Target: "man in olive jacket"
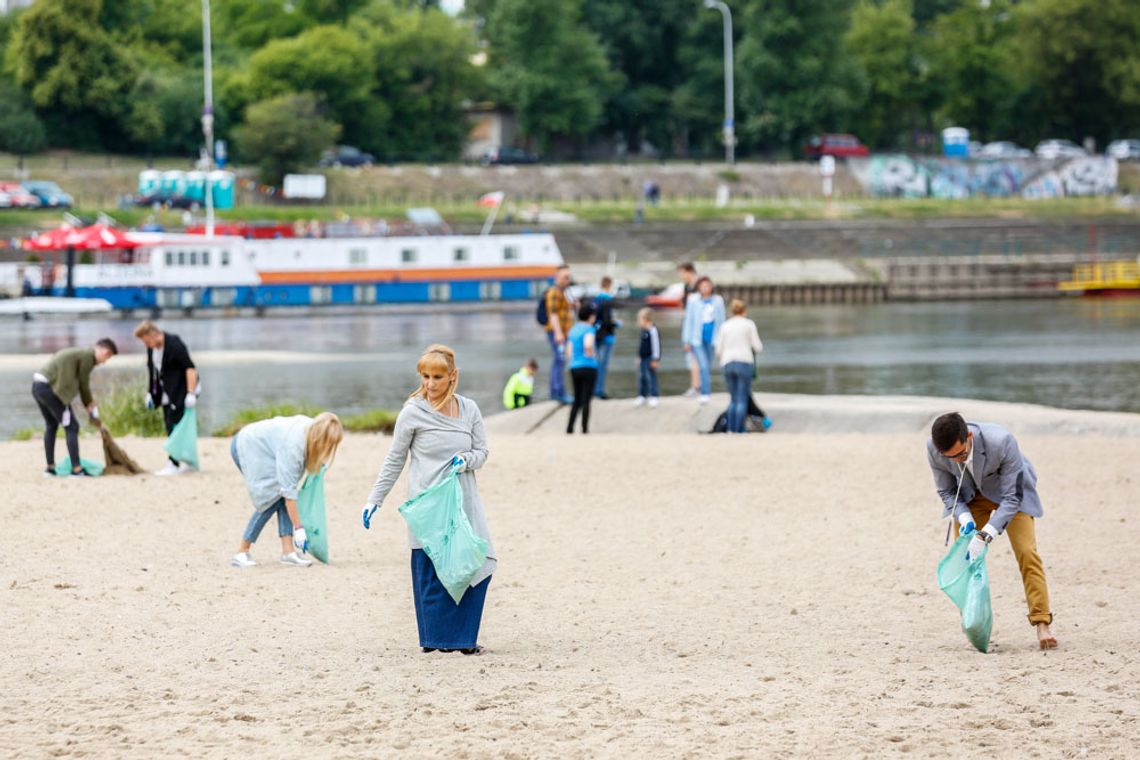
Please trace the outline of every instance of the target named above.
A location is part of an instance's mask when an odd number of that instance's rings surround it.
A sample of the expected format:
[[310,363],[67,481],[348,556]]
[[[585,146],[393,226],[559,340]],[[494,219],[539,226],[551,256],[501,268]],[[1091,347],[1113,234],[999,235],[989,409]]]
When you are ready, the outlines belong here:
[[78,438],[79,424],[69,405],[78,393],[93,422],[98,425],[98,409],[90,390],[90,375],[95,367],[104,363],[117,353],[117,347],[110,338],[102,338],[91,348],[73,348],[61,350],[38,372],[33,375],[32,394],[45,420],[44,443],[47,467],[44,476],[55,476],[55,445],[58,428],[64,426],[72,476],[87,476],[80,463]]
[[[134,333],[147,347],[148,386],[146,403],[148,408],[161,407],[166,431],[168,436],[183,417],[186,410],[196,407],[198,380],[197,370],[183,341],[175,334],[162,331],[155,323],[147,319],[137,326]],[[190,471],[190,467],[170,457],[166,466],[154,474],[162,476],[175,475]]]

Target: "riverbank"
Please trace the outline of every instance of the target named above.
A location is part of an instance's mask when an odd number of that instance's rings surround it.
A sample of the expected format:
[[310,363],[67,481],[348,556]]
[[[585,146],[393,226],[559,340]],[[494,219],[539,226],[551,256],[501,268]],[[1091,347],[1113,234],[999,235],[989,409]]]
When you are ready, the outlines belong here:
[[[272,525],[253,553],[262,565],[245,572],[226,567],[250,508],[224,439],[202,440],[203,472],[191,476],[43,480],[41,442],[0,443],[0,474],[8,489],[0,514],[8,538],[0,568],[6,635],[0,663],[7,698],[0,722],[0,753],[7,757],[296,756],[298,747],[320,747],[328,757],[463,756],[470,758],[629,757],[960,757],[983,750],[989,758],[1021,758],[1034,746],[1047,756],[1128,757],[1140,739],[1140,668],[1134,628],[1140,565],[1124,561],[1140,539],[1132,497],[1140,438],[1099,435],[1020,435],[1021,449],[1036,465],[1046,513],[1037,534],[1050,585],[1061,649],[1041,654],[1026,622],[1020,581],[1005,538],[989,554],[996,622],[991,655],[974,652],[933,578],[945,531],[927,467],[922,432],[786,435],[791,409],[760,397],[778,419],[773,434],[736,437],[650,432],[552,438],[502,432],[489,417],[491,459],[477,477],[500,555],[479,640],[490,650],[480,658],[417,651],[404,529],[395,508],[405,491],[401,482],[370,532],[359,528],[359,509],[391,440],[374,434],[348,436],[327,479],[332,565],[298,570],[277,565]],[[161,441],[126,438],[124,448],[149,469],[162,465]],[[976,402],[946,401],[968,412]]]

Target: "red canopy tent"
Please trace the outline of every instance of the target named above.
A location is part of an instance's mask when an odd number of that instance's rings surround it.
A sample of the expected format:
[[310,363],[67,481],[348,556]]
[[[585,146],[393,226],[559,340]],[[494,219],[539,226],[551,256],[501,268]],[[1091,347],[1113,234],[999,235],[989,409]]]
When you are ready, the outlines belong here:
[[44,251],[67,251],[67,283],[65,293],[68,297],[74,296],[73,273],[76,250],[90,251],[107,250],[132,250],[143,244],[130,237],[127,233],[103,223],[99,223],[78,229],[66,224],[54,230],[42,233],[26,240],[24,244],[25,249]]

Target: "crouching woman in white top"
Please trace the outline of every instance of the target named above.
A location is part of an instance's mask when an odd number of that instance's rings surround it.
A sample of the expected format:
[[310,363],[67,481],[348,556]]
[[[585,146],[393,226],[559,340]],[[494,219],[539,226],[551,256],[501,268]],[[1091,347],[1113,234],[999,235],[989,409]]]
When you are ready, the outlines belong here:
[[751,396],[751,384],[757,354],[761,352],[763,347],[755,323],[746,316],[746,307],[743,301],[734,298],[729,309],[733,316],[724,323],[716,337],[716,352],[719,357],[730,396],[730,402],[727,413],[727,433],[743,433]]
[[414,604],[419,631],[419,644],[425,653],[438,651],[477,654],[483,652],[477,641],[487,590],[497,562],[474,471],[482,467],[489,455],[481,412],[474,400],[455,394],[458,377],[454,350],[434,344],[420,358],[416,368],[422,385],[405,403],[396,421],[390,448],[362,514],[365,529],[398,479],[410,454],[408,473],[408,498],[413,498],[448,477],[453,467],[458,465],[463,498],[463,508],[475,534],[487,542],[487,557],[457,605],[439,578],[431,561],[414,535],[409,531]]
[[297,503],[298,490],[305,474],[318,474],[323,466],[331,464],[343,436],[343,426],[336,414],[325,412],[312,419],[306,416],[278,417],[246,425],[231,440],[231,457],[244,479],[255,509],[243,534],[238,551],[231,560],[233,567],[250,567],[256,564],[250,554],[251,547],[270,518],[276,514],[282,549],[280,563],[301,567],[310,566],[312,561],[302,556],[307,550],[307,537],[299,517]]

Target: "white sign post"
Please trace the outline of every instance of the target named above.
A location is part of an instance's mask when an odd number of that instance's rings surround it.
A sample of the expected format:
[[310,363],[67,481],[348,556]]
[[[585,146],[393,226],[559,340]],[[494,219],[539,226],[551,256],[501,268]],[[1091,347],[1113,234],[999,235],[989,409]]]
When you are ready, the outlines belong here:
[[822,175],[823,191],[824,198],[829,201],[832,194],[832,179],[835,173],[835,160],[833,156],[829,155],[825,155],[820,158],[820,174]]

